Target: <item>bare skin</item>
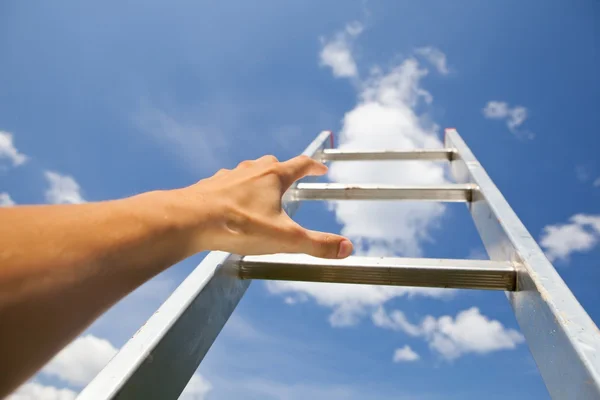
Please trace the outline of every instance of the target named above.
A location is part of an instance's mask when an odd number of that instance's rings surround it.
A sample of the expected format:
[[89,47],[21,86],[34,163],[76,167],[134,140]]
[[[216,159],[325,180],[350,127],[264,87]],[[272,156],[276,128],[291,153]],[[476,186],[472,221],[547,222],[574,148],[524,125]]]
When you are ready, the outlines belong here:
[[296,223],[282,210],[281,197],[293,182],[307,175],[322,175],[328,169],[322,164],[303,156],[279,163],[273,156],[266,156],[254,161],[245,161],[232,170],[222,170],[213,176],[183,189],[150,192],[120,200],[74,205],[23,206],[0,209],[0,353],[1,357],[0,398],[4,397],[26,380],[111,306],[157,274],[178,262],[201,251],[220,250],[243,255],[278,253],[303,253],[324,258],[345,258],[352,252],[352,243],[342,236],[307,230]]

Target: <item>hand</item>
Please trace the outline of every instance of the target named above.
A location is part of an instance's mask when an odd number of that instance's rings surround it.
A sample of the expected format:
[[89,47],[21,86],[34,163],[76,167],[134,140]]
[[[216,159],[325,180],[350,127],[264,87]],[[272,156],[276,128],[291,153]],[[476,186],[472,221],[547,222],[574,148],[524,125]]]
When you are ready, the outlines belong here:
[[277,253],[303,253],[322,258],[345,258],[351,254],[353,247],[350,241],[342,236],[305,229],[291,219],[282,208],[282,197],[286,190],[297,180],[308,175],[323,175],[327,170],[326,166],[306,156],[300,156],[281,163],[274,156],[266,156],[253,161],[244,161],[232,170],[222,169],[213,176],[184,189],[179,189],[179,195],[195,206],[206,217],[198,219],[209,222],[201,224],[197,233],[194,250],[220,250],[242,255],[253,255]]

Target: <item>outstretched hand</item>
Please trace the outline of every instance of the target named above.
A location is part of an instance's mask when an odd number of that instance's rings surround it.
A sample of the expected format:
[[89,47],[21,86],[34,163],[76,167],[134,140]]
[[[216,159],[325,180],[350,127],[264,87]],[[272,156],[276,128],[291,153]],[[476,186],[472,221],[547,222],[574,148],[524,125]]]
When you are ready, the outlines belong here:
[[0,399],[32,375],[63,347],[111,306],[155,275],[191,255],[206,250],[220,250],[242,255],[278,253],[303,253],[324,258],[345,258],[352,252],[352,243],[342,236],[308,230],[295,223],[282,208],[282,196],[295,181],[307,175],[323,175],[327,169],[324,165],[307,157],[297,157],[281,163],[275,157],[267,156],[254,161],[244,161],[232,170],[222,170],[213,176],[183,189],[149,192],[118,200],[83,204],[23,206],[0,209],[0,298],[0,353],[9,369],[0,373]]
[[201,213],[211,213],[204,220],[209,222],[200,227],[193,245],[195,250],[220,250],[242,255],[252,255],[276,253],[303,253],[322,258],[345,258],[351,254],[353,247],[350,241],[342,236],[305,229],[290,218],[282,208],[282,197],[285,192],[295,181],[308,175],[322,175],[327,172],[327,167],[321,163],[306,156],[300,156],[281,163],[273,156],[265,156],[256,160],[242,162],[233,170],[222,169],[213,176],[188,187],[177,191],[182,198],[195,204]]

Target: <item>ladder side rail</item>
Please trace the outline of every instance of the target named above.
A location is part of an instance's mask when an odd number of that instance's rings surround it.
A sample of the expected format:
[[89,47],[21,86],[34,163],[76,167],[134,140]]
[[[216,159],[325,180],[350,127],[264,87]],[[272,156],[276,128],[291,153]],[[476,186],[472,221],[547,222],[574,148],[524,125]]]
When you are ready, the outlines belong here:
[[234,274],[229,274],[221,267],[231,254],[211,251],[171,295],[80,394],[77,398],[82,400],[156,398],[177,399],[214,341],[248,287],[251,281],[240,281]]
[[517,291],[506,294],[550,395],[554,398],[600,399],[600,331],[569,289],[472,153],[455,129],[446,129],[445,146],[456,150],[457,154],[451,163],[452,173],[458,183],[475,183],[479,188],[469,206],[470,212],[491,260],[513,262],[517,270]]
[[[177,399],[191,378],[244,294],[251,281],[246,279],[240,279],[237,271],[228,266],[240,257],[228,253],[212,251],[208,254],[173,293],[121,349],[96,377],[86,386],[78,396],[79,400],[130,399]],[[302,154],[313,157],[330,143],[331,132],[325,131],[318,135]],[[298,201],[283,203],[284,208],[291,216],[298,207]]]

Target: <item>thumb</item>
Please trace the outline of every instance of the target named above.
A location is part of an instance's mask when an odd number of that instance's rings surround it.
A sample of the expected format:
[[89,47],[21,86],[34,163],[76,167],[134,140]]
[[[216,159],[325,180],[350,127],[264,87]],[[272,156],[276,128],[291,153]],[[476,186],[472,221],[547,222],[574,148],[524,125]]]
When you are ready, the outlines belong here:
[[353,244],[345,237],[333,234],[309,230],[305,230],[305,242],[303,245],[303,252],[309,255],[321,258],[338,259],[349,257],[353,250]]

